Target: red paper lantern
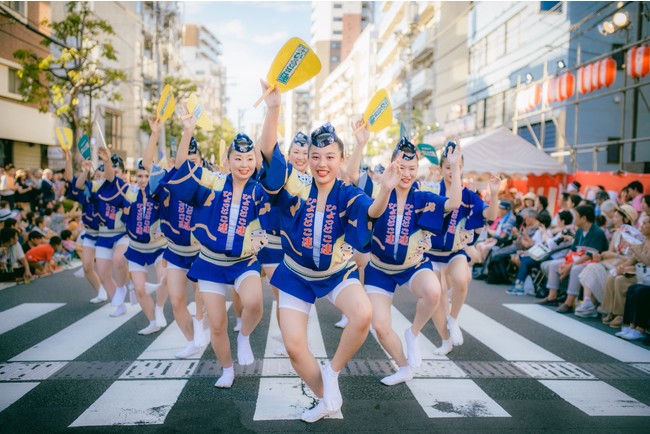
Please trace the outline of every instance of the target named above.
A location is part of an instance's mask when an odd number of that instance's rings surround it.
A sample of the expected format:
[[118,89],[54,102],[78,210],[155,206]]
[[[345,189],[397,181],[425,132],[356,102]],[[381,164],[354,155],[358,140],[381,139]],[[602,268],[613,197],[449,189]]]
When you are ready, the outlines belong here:
[[609,87],[615,82],[616,78],[617,65],[615,59],[609,57],[599,61],[599,81],[600,87]]
[[560,101],[559,78],[550,78],[547,82],[545,97],[545,103],[547,104],[555,102]]
[[570,72],[566,72],[560,76],[557,80],[559,84],[558,88],[559,90],[559,100],[563,101],[572,97],[573,97],[575,89],[575,76]]
[[628,75],[634,78],[639,78],[650,73],[650,45],[642,45],[644,46],[635,47],[627,51],[626,71]]
[[541,100],[541,87],[538,85],[534,85],[528,89],[528,110],[530,110],[534,108],[540,104]]
[[582,95],[590,92],[593,90],[591,82],[592,74],[591,72],[592,68],[592,64],[581,67],[578,71],[579,86],[579,91]]
[[600,81],[600,61],[593,63],[589,66],[591,66],[591,89],[592,91],[600,89],[602,87]]

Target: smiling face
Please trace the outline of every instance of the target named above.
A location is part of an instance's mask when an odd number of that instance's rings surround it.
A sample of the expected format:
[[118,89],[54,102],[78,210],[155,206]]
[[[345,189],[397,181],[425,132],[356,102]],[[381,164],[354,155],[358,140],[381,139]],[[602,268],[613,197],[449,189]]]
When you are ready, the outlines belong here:
[[255,152],[251,151],[246,153],[242,153],[232,150],[228,159],[228,161],[231,173],[234,179],[242,181],[247,181],[253,174],[256,167],[256,159]]
[[293,167],[303,173],[307,170],[308,164],[308,151],[306,146],[299,146],[292,144],[289,150],[289,163],[291,163]]
[[332,183],[336,180],[342,161],[341,149],[335,144],[333,144],[328,146],[320,148],[315,146],[310,146],[309,151],[309,166],[313,177],[317,185],[327,185]]
[[409,190],[417,179],[418,163],[418,159],[414,158],[411,160],[406,160],[401,157],[398,161],[401,172],[401,177],[397,188],[401,190]]
[[139,169],[137,172],[137,184],[139,188],[144,189],[145,189],[149,181],[149,173],[145,170]]

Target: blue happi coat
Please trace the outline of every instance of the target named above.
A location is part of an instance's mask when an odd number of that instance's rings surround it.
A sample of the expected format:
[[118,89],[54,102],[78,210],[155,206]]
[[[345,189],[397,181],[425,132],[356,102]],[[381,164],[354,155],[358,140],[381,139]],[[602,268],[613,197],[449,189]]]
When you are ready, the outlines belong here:
[[327,196],[319,252],[314,247],[315,221],[318,191],[316,184],[311,181],[311,177],[306,177],[292,169],[276,144],[270,165],[264,160],[264,172],[261,182],[272,198],[273,206],[279,210],[282,244],[285,255],[301,266],[312,270],[323,271],[336,268],[345,263],[351,258],[354,249],[365,252],[369,250],[372,231],[372,223],[367,213],[373,200],[358,188],[337,180]]
[[232,175],[212,173],[186,160],[181,167],[165,185],[169,192],[184,202],[193,207],[192,218],[193,235],[203,247],[212,252],[238,258],[251,256],[259,250],[265,241],[263,228],[267,225],[268,214],[270,207],[267,196],[260,184],[252,178],[248,180],[243,190],[232,248],[227,248],[227,240],[230,211],[233,195],[233,184]]
[[84,189],[82,190],[76,188],[77,177],[73,177],[72,182],[66,182],[66,188],[65,193],[66,197],[79,203],[81,207],[82,217],[82,222],[85,228],[94,231],[98,231],[100,222],[98,214],[95,207],[95,203],[91,199],[91,193],[92,183],[86,179]]
[[172,192],[167,188],[167,184],[175,175],[177,171],[173,166],[170,170],[162,169],[160,166],[154,165],[150,177],[149,188],[152,193],[152,197],[157,201],[160,207],[160,227],[166,238],[173,243],[180,246],[190,246],[192,243],[192,225],[193,207],[180,199],[178,195]]

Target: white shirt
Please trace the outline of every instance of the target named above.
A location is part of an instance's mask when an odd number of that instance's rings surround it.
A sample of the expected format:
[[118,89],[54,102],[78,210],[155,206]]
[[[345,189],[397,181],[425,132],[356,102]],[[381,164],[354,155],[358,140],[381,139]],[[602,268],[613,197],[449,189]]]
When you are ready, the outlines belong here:
[[237,221],[239,217],[240,205],[238,204],[232,204],[230,210],[229,218],[228,231],[226,245],[226,250],[232,250],[233,246],[235,233],[237,224]]
[[321,242],[322,232],[323,226],[324,212],[316,212],[314,221],[313,246],[313,259],[316,266],[319,267],[320,265],[320,258]]

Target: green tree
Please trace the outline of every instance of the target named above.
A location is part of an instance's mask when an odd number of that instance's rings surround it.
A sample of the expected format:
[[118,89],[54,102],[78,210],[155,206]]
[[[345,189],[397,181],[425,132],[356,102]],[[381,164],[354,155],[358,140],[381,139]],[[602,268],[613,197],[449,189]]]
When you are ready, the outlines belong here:
[[[27,102],[36,104],[41,112],[48,112],[52,106],[56,116],[72,129],[75,141],[82,131],[90,132],[92,113],[92,99],[103,98],[109,101],[117,101],[121,98],[115,86],[127,78],[122,70],[106,66],[105,61],[117,61],[117,53],[110,41],[110,36],[115,35],[112,26],[106,21],[95,17],[86,2],[67,2],[66,7],[66,18],[59,22],[50,23],[46,20],[42,23],[51,29],[51,37],[42,40],[41,45],[49,48],[51,53],[44,57],[40,57],[31,49],[20,49],[13,54],[23,68],[17,74],[21,80],[19,90]],[[84,119],[79,115],[78,105],[83,98],[88,98],[90,108],[88,118]],[[60,41],[59,45],[52,41]]]

